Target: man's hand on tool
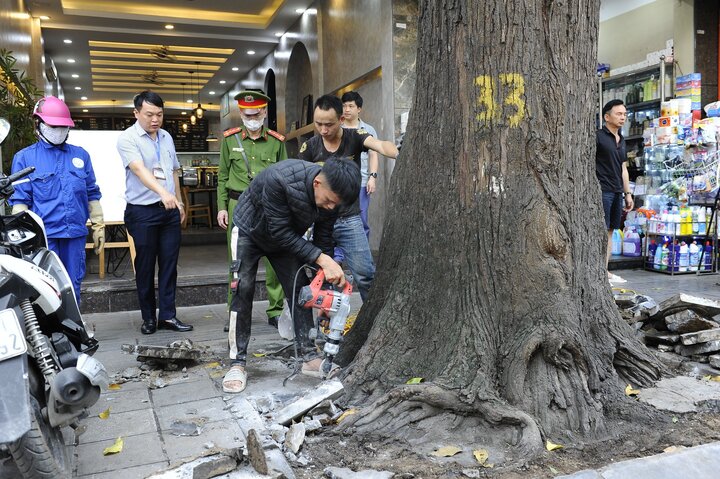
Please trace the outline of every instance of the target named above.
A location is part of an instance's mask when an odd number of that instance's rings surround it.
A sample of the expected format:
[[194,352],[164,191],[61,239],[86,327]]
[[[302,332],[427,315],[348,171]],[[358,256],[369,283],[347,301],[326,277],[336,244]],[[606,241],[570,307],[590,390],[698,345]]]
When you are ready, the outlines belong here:
[[344,272],[339,264],[336,262],[329,256],[323,253],[321,253],[316,262],[323,270],[325,274],[325,281],[340,287],[344,287],[345,283],[345,277]]

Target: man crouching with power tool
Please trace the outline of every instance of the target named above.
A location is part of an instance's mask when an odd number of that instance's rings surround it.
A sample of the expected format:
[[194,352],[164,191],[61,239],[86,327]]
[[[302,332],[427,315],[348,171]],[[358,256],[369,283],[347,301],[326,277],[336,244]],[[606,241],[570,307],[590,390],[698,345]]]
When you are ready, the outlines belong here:
[[[251,331],[251,317],[256,275],[259,259],[266,256],[276,273],[288,300],[297,299],[301,288],[309,283],[307,276],[298,270],[306,263],[315,264],[324,271],[325,281],[343,287],[345,282],[344,270],[331,258],[334,245],[332,238],[337,206],[354,203],[359,193],[360,183],[360,171],[356,164],[347,160],[330,158],[323,165],[291,159],[270,166],[257,175],[240,197],[233,213],[233,260],[231,268],[236,284],[232,285],[229,338],[231,365],[223,380],[223,391],[229,393],[241,393],[247,385],[246,360]],[[304,358],[303,372],[317,374],[321,364],[309,334],[314,325],[311,309],[295,306],[293,320],[296,341]],[[302,236],[314,224],[313,242],[306,241]]]

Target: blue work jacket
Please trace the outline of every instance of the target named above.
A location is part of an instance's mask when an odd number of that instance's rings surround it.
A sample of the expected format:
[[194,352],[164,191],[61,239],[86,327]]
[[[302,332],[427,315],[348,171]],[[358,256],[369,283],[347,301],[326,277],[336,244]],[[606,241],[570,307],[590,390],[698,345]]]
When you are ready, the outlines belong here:
[[89,201],[99,200],[101,196],[89,155],[83,148],[65,143],[60,146],[54,146],[41,140],[17,153],[13,159],[12,168],[13,173],[29,166],[36,168],[27,181],[16,185],[15,190],[9,201],[11,205],[24,204],[41,217],[44,223],[47,238],[74,238],[86,236],[88,232],[86,224],[89,217]]

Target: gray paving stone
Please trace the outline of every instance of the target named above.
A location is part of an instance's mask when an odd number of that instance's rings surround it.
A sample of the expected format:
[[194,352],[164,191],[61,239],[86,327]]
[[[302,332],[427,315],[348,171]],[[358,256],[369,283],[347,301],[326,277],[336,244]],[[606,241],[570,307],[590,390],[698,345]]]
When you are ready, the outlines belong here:
[[160,425],[160,429],[164,431],[169,429],[173,421],[182,421],[203,418],[207,418],[205,422],[211,422],[231,420],[233,417],[224,401],[220,398],[210,398],[197,401],[193,401],[180,404],[157,407],[156,412]]
[[89,443],[116,438],[119,436],[128,436],[139,435],[147,433],[156,432],[156,427],[155,420],[152,409],[148,405],[147,409],[133,411],[114,413],[112,411],[107,419],[102,419],[96,416],[88,418],[83,422],[87,427],[87,431],[81,435],[81,443]]
[[150,399],[147,389],[135,389],[131,390],[110,391],[102,394],[95,405],[89,411],[90,417],[95,416],[109,408],[111,409],[111,414],[130,411],[150,408]]
[[78,476],[77,479],[116,479],[120,478],[125,479],[144,479],[150,475],[159,471],[163,470],[168,467],[168,461],[127,468],[123,468],[121,471],[113,471],[89,474],[89,475]]
[[702,403],[720,401],[720,383],[710,381],[700,380],[690,377],[677,377],[664,379],[656,383],[654,387],[642,389],[638,395],[638,399],[642,402],[649,404],[658,409],[679,413],[696,412]]
[[201,434],[197,436],[176,436],[169,434],[166,430],[162,433],[167,453],[170,460],[171,464],[175,464],[184,459],[196,457],[208,452],[204,445],[211,441],[216,447],[229,449],[241,447],[245,445],[245,441],[244,436],[238,425],[232,420],[224,421],[214,422],[203,425]]
[[129,468],[166,462],[167,458],[162,449],[159,433],[154,432],[124,438],[124,446],[122,452],[113,455],[103,456],[103,450],[113,444],[116,438],[85,444],[81,444],[76,448],[78,457],[78,466],[77,470],[78,476],[88,475],[105,472],[116,471],[115,476],[109,476],[125,479],[124,471]]
[[186,382],[175,384],[159,389],[152,390],[151,393],[153,404],[157,407],[194,401],[215,397],[221,397],[222,393],[217,390],[212,380],[207,377],[199,377],[194,381]]

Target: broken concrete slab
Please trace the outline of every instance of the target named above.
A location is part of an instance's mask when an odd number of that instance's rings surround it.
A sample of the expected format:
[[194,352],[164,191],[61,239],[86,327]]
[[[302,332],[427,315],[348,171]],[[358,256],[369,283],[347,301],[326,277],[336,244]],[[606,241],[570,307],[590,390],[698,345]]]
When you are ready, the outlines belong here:
[[326,399],[333,399],[339,396],[344,389],[342,383],[336,379],[325,381],[309,392],[304,396],[294,401],[276,413],[275,420],[278,424],[288,425],[296,418],[302,415]]
[[659,344],[657,347],[658,351],[663,352],[673,352],[675,348],[673,347],[675,346],[664,344]]
[[693,310],[685,310],[677,313],[668,315],[664,319],[667,329],[670,331],[682,334],[717,328],[720,326],[717,322],[705,318],[701,316]]
[[680,339],[680,335],[676,333],[671,333],[664,331],[651,330],[643,332],[643,337],[646,344],[649,345],[669,344],[670,345],[678,343]]
[[258,473],[266,475],[269,473],[269,469],[262,442],[257,432],[253,428],[247,432],[247,448],[249,461],[253,467]]
[[[209,479],[218,475],[227,473],[236,469],[238,460],[238,453],[242,458],[242,452],[234,452],[227,451],[220,453],[212,453],[205,456],[193,459],[176,467],[172,466],[167,470],[150,475],[146,479]],[[215,474],[210,476],[214,471],[222,471]]]
[[720,327],[715,329],[710,329],[696,332],[688,333],[680,335],[680,340],[683,345],[692,345],[716,340],[720,340]]
[[355,472],[348,468],[332,467],[326,467],[323,472],[325,477],[329,479],[391,479],[395,474],[392,472],[387,471],[365,470]]
[[720,354],[716,354],[714,355],[709,355],[708,358],[709,363],[712,367],[720,369]]
[[306,430],[305,423],[298,423],[292,424],[286,434],[284,445],[285,447],[295,454],[297,454],[305,439]]
[[680,376],[672,378],[664,379],[658,382],[654,387],[641,390],[637,397],[640,401],[648,404],[658,409],[677,413],[698,412],[700,404],[715,400],[720,400],[720,383],[712,381],[700,380],[685,376]]
[[714,300],[693,296],[682,293],[673,296],[663,301],[659,306],[660,311],[649,319],[664,318],[669,315],[677,313],[681,311],[690,309],[696,312],[703,317],[710,318],[720,314],[720,302]]
[[196,465],[193,469],[192,479],[210,479],[232,471],[236,469],[238,462],[236,457],[232,457],[225,455],[220,455],[216,456],[213,456],[212,460],[206,461]]
[[272,477],[281,477],[287,479],[295,479],[295,475],[282,452],[274,443],[271,445],[264,445],[259,434],[254,429],[247,432],[247,443],[248,459],[253,467],[258,473]]
[[690,356],[710,353],[713,352],[720,351],[720,340],[715,340],[717,341],[712,341],[688,346],[680,345],[676,346],[676,352],[684,356]]
[[161,359],[170,360],[199,360],[202,355],[202,351],[198,349],[181,347],[158,346],[148,345],[141,345],[123,344],[121,347],[122,351],[136,355],[140,357]]

